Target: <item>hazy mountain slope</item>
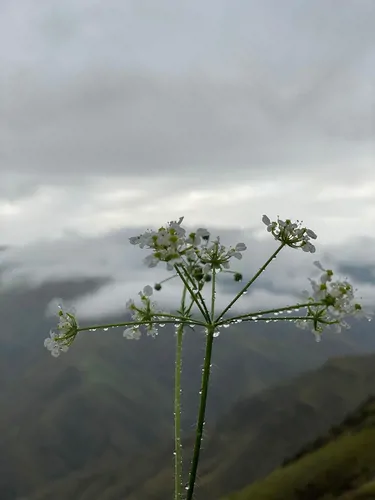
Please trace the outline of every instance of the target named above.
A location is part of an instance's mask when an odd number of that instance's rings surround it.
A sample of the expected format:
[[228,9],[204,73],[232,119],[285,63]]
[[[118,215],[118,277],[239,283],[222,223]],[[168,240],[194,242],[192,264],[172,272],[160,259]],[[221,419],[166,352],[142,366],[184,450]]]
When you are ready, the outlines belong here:
[[362,500],[375,498],[375,398],[371,397],[339,425],[331,429],[329,434],[312,443],[304,453],[283,467],[276,470],[263,480],[257,482],[240,492],[227,496],[226,500],[330,500]]
[[[166,461],[171,456],[174,337],[171,329],[165,328],[156,340],[145,338],[138,342],[129,342],[122,338],[121,331],[83,333],[68,355],[53,359],[43,347],[43,340],[55,322],[44,317],[45,307],[53,296],[75,297],[101,286],[100,279],[61,283],[51,283],[34,289],[20,288],[10,292],[0,292],[0,461],[6,465],[0,470],[0,498],[6,500],[25,495],[58,479],[71,478],[77,473],[89,473],[101,477],[101,471],[125,463],[136,465],[135,455],[145,456],[165,446],[168,450]],[[238,325],[236,329],[228,329],[215,341],[212,378],[207,421],[213,423],[242,395],[251,394],[304,370],[318,366],[329,356],[375,349],[375,339],[366,321],[361,327],[342,336],[329,335],[322,344],[316,344],[311,335],[286,324],[270,324]],[[195,416],[204,343],[203,333],[189,331],[185,338],[184,361],[184,404],[183,423],[186,435],[190,433]],[[133,480],[137,474],[133,471],[129,477]],[[147,477],[152,476],[153,464]]]
[[[333,359],[316,371],[305,374],[290,382],[263,392],[240,402],[212,428],[208,427],[208,434],[205,441],[199,475],[200,479],[196,493],[196,499],[216,499],[238,489],[267,474],[301,449],[307,443],[328,431],[332,425],[337,424],[371,394],[375,393],[375,355],[360,357]],[[141,457],[137,457],[131,464],[123,461],[106,468],[103,462],[102,467],[86,468],[85,472],[50,485],[31,500],[61,499],[70,497],[85,500],[91,498],[107,500],[135,500],[141,498],[145,500],[161,500],[172,496],[172,448],[157,454],[146,453]],[[94,482],[97,497],[90,496]]]

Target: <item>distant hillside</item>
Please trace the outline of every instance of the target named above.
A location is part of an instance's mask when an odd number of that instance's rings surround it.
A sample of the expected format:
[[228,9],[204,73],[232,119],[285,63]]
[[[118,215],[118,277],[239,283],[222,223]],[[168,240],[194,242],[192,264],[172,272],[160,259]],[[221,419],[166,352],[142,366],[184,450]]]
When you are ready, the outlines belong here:
[[[214,500],[239,489],[266,475],[298,452],[305,445],[328,431],[332,425],[336,425],[370,395],[375,393],[375,355],[359,357],[350,357],[331,360],[318,370],[303,375],[294,380],[241,401],[213,427],[209,428],[203,451],[196,498]],[[30,500],[59,500],[65,498],[112,500],[163,500],[172,496],[172,448],[166,448],[159,453],[148,453],[131,462],[119,461],[108,467],[98,467],[90,468],[50,485]],[[250,495],[251,500],[259,498]],[[97,496],[92,496],[94,490]]]
[[[166,327],[157,339],[145,338],[138,342],[130,342],[123,339],[121,330],[83,333],[68,354],[54,360],[43,347],[43,340],[56,321],[44,317],[45,308],[51,297],[60,296],[66,299],[89,293],[101,286],[104,280],[92,280],[47,284],[33,289],[19,288],[10,292],[0,291],[0,463],[0,500],[10,500],[31,495],[32,491],[55,490],[52,499],[81,498],[93,498],[92,488],[103,498],[118,498],[113,491],[127,484],[127,495],[145,484],[145,476],[151,487],[155,473],[167,478],[163,484],[171,483],[170,472],[161,464],[172,464],[173,411],[172,403],[174,349],[175,340],[172,329]],[[208,404],[207,431],[233,406],[240,397],[249,396],[306,370],[318,367],[330,356],[375,351],[375,339],[369,323],[363,322],[343,335],[327,335],[321,344],[315,343],[312,335],[289,324],[242,324],[222,332],[214,346],[212,381]],[[183,426],[186,436],[190,435],[196,414],[204,341],[203,333],[189,331],[185,338],[184,359]],[[233,486],[240,487],[247,483],[239,482]],[[124,317],[118,316],[117,321],[124,321]]]
[[263,480],[257,482],[240,492],[227,496],[224,500],[369,500],[375,498],[375,396],[371,397],[339,425],[331,428],[329,433],[313,442],[282,467],[277,469]]

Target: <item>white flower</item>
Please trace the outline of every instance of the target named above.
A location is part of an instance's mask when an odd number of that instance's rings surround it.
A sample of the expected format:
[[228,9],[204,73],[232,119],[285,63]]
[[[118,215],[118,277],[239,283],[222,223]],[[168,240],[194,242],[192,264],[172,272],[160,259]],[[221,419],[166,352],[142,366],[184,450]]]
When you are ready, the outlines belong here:
[[237,259],[242,259],[242,251],[246,250],[246,245],[242,243],[238,243],[235,248],[231,248],[227,249],[225,246],[220,243],[220,239],[218,236],[216,240],[209,246],[203,247],[198,255],[198,257],[203,266],[206,272],[215,268],[216,270],[229,269],[230,267],[230,259],[233,257]]
[[[319,261],[315,261],[314,265],[323,272],[319,283],[309,278],[312,287],[313,293],[308,299],[311,303],[316,303],[320,304],[308,306],[308,316],[313,316],[313,332],[322,331],[322,326],[325,325],[329,328],[333,328],[336,332],[340,332],[342,328],[348,329],[350,326],[343,318],[347,316],[364,317],[371,319],[370,315],[363,312],[361,305],[355,301],[354,291],[352,285],[347,281],[332,281],[333,271],[324,269]],[[302,328],[306,328],[306,323],[300,320],[295,322],[297,327]],[[309,294],[305,290],[303,294]],[[331,321],[331,325],[326,323]]]
[[238,252],[245,251],[247,248],[245,244],[243,243],[237,243],[235,247],[235,251]]
[[59,310],[57,314],[59,321],[57,327],[58,332],[50,331],[50,337],[45,339],[44,345],[51,353],[53,357],[58,357],[61,352],[67,352],[68,348],[73,342],[78,332],[78,325],[74,315],[74,309],[67,310],[62,304],[58,305]]
[[267,215],[263,215],[262,220],[263,223],[268,226],[271,225],[271,222]]
[[267,227],[267,231],[272,233],[275,239],[293,248],[300,248],[305,252],[309,252],[314,253],[316,250],[314,245],[308,240],[317,238],[316,234],[311,229],[299,227],[301,224],[292,223],[290,219],[282,220],[278,218],[277,222],[275,221],[271,222],[269,218],[265,215],[263,215],[262,220]]
[[139,328],[128,328],[123,332],[123,336],[127,339],[132,340],[139,340],[141,336],[141,330],[140,332]]
[[55,332],[51,330],[50,333],[50,337],[47,337],[44,341],[44,346],[50,351],[52,356],[54,357],[58,357],[59,356],[61,352],[67,352],[69,347],[69,346],[66,342],[66,341],[62,336]]
[[[155,336],[158,332],[157,325],[152,324],[156,314],[162,314],[162,311],[158,310],[156,302],[151,301],[150,297],[153,295],[153,289],[150,285],[146,285],[138,294],[141,300],[141,305],[136,305],[133,299],[129,299],[126,303],[126,309],[131,315],[134,322],[143,322],[143,325],[135,325],[128,328],[124,331],[124,337],[128,339],[139,339],[141,335],[141,327],[145,329],[148,335]],[[162,317],[158,316],[158,320]]]
[[150,285],[146,285],[143,289],[143,294],[146,296],[151,296],[153,293],[153,289]]
[[209,239],[210,235],[210,233],[207,229],[203,228],[198,228],[196,232],[196,235],[204,239]]
[[209,246],[208,241],[210,237],[209,231],[205,228],[198,228],[196,231],[186,235],[186,231],[181,225],[183,218],[181,216],[178,222],[172,221],[168,223],[167,227],[162,227],[157,231],[147,230],[144,234],[130,238],[131,244],[137,244],[142,248],[146,246],[152,250],[152,253],[143,260],[148,267],[156,267],[159,262],[165,262],[168,271],[175,270],[175,266],[180,264],[187,265],[184,259],[191,259],[197,265],[204,267],[206,274],[214,268],[218,270],[229,268],[229,260],[233,257],[239,259],[243,258],[241,252],[247,249],[245,243],[238,243],[235,248],[226,249],[220,242],[220,238],[215,242]]

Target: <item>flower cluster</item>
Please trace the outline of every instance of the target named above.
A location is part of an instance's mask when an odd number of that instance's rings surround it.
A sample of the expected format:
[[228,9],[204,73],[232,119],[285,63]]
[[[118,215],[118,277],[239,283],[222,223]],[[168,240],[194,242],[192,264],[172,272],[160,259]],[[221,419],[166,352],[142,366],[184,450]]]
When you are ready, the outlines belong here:
[[[162,227],[157,231],[148,230],[143,234],[129,238],[130,243],[134,245],[139,245],[141,249],[145,247],[153,250],[152,254],[146,257],[144,261],[148,267],[156,267],[159,262],[166,262],[168,271],[173,269],[173,263],[180,262],[183,255],[188,255],[193,253],[193,243],[187,246],[186,231],[181,225],[183,218],[182,216],[178,222],[172,221],[168,223],[167,227]],[[196,239],[200,237],[201,232],[198,229]],[[207,230],[200,230],[206,232]]]
[[140,326],[144,327],[148,335],[155,336],[158,334],[157,325],[154,324],[155,314],[162,314],[162,311],[156,310],[157,303],[151,301],[150,297],[153,293],[153,290],[151,286],[147,285],[138,295],[140,296],[142,304],[139,308],[132,299],[127,300],[126,307],[127,311],[131,313],[134,322],[144,322],[144,325],[135,325],[125,330],[123,336],[128,339],[136,340],[140,339],[141,335]]
[[217,237],[216,241],[214,241],[210,247],[207,246],[202,249],[199,256],[199,260],[203,265],[203,273],[208,274],[213,268],[220,271],[223,269],[230,269],[230,259],[234,257],[239,260],[242,259],[242,254],[241,252],[245,251],[247,247],[244,243],[239,243],[233,248],[227,249],[224,245],[220,244],[220,239],[221,238]]
[[262,220],[267,227],[267,231],[272,233],[275,239],[293,248],[302,248],[303,251],[313,253],[316,251],[315,246],[308,240],[317,238],[317,235],[312,230],[305,227],[300,227],[299,220],[297,223],[293,223],[289,218],[284,221],[279,219],[271,222],[269,218],[265,215],[263,215]]
[[78,325],[74,315],[74,311],[72,308],[69,313],[66,309],[64,312],[63,304],[59,304],[58,308],[59,310],[57,314],[59,321],[57,328],[58,332],[50,331],[50,337],[46,338],[43,345],[50,351],[52,356],[57,357],[59,356],[61,352],[67,352],[68,348],[73,342],[77,334]]
[[[350,329],[350,325],[342,319],[346,316],[363,317],[370,319],[371,315],[365,314],[360,304],[355,301],[354,293],[352,285],[347,281],[332,281],[333,271],[324,269],[318,260],[313,263],[322,273],[319,283],[308,277],[312,287],[313,293],[311,297],[306,289],[303,293],[311,303],[320,304],[308,306],[308,315],[313,316],[313,331],[319,341],[323,329],[321,324],[325,324],[329,328],[332,326],[336,332],[340,333],[342,328]],[[296,320],[296,326],[305,329],[309,325],[303,320]]]
[[153,267],[157,266],[159,262],[166,262],[168,270],[173,270],[175,264],[185,264],[190,263],[190,267],[194,268],[194,274],[198,274],[200,278],[207,276],[213,269],[218,270],[229,269],[230,265],[229,262],[232,257],[239,259],[243,258],[241,252],[247,249],[245,243],[239,243],[233,248],[228,249],[220,243],[220,237],[209,246],[210,232],[204,228],[199,228],[194,232],[187,234],[185,229],[181,225],[183,218],[181,216],[178,222],[174,221],[168,223],[167,227],[162,227],[157,231],[149,230],[142,234],[129,239],[131,244],[138,245],[142,248],[146,247],[154,251],[148,256],[144,260],[148,267]]

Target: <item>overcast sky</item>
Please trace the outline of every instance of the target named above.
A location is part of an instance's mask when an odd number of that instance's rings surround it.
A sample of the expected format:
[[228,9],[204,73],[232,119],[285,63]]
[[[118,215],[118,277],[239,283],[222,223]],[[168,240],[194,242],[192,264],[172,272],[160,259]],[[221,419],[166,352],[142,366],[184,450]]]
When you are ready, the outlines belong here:
[[203,226],[225,236],[230,244],[245,241],[250,247],[239,268],[256,271],[276,246],[261,222],[261,216],[301,219],[318,234],[316,257],[290,250],[276,262],[251,302],[259,306],[270,300],[283,306],[297,289],[306,287],[313,260],[320,258],[323,264],[346,263],[365,266],[374,284],[360,282],[360,292],[375,304],[375,237],[375,58],[375,0],[191,0],[187,1],[123,0],[1,0],[0,15],[0,245],[12,246],[1,253],[3,264],[8,266],[3,285],[23,277],[35,282],[72,276],[110,276],[114,282],[78,305],[85,315],[119,311],[129,297],[162,275],[142,267],[143,252],[128,245],[127,237],[184,215],[187,227]]

